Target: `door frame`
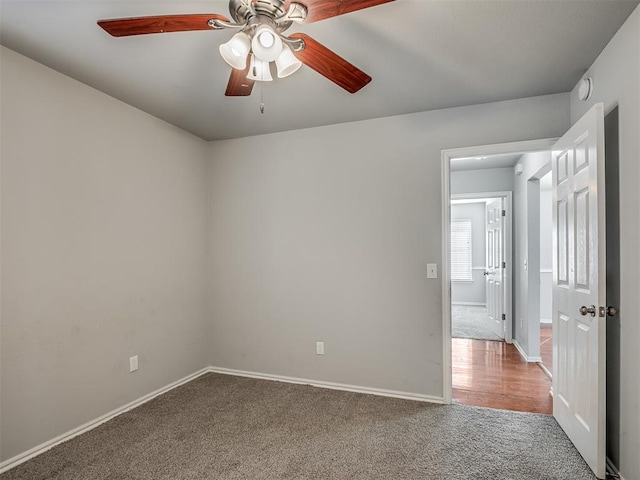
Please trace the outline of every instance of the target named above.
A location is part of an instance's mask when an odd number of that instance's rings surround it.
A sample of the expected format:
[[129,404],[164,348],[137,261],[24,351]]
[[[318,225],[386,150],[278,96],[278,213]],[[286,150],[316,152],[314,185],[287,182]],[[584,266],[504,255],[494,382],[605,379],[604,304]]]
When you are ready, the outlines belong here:
[[[503,227],[504,227],[503,257],[506,264],[506,271],[503,280],[503,296],[504,310],[507,316],[507,321],[503,328],[503,339],[508,343],[512,343],[513,339],[512,317],[513,271],[512,259],[513,249],[513,243],[512,200],[513,195],[512,191],[496,191],[494,192],[480,192],[460,194],[450,194],[450,200],[496,199],[500,197],[503,201],[503,208],[506,213]],[[451,225],[447,225],[448,230]],[[448,286],[452,285],[449,281]]]
[[452,158],[476,156],[486,156],[502,154],[517,154],[551,150],[558,138],[548,138],[535,140],[486,145],[447,149],[441,151],[442,219],[442,306],[443,315],[442,320],[443,358],[442,362],[443,368],[443,395],[444,403],[448,404],[452,403],[451,313],[450,246],[450,201],[451,197],[450,186],[450,164]]

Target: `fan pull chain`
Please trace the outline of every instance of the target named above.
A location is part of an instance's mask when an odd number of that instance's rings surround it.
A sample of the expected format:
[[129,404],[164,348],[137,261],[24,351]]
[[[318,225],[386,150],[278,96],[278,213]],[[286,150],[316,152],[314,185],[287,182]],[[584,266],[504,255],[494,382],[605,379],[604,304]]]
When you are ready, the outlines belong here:
[[263,87],[262,83],[264,82],[260,82],[260,106],[259,106],[261,114],[264,114],[265,107],[263,93]]

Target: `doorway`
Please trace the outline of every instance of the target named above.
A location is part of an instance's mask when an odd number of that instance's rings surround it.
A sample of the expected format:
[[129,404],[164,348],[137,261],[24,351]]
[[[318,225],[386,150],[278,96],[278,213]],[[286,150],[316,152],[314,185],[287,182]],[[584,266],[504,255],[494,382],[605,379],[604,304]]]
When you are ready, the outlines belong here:
[[486,193],[451,194],[451,297],[452,337],[468,339],[511,342],[511,286],[511,262],[506,263],[506,259],[511,257],[512,247],[511,213],[512,207],[512,191]]
[[[507,213],[503,210],[511,210],[512,186],[496,191],[501,178],[508,178],[513,186],[516,175],[514,165],[523,154],[531,152],[549,151],[552,140],[540,141],[452,150],[443,152],[443,182],[450,195],[443,214],[445,238],[443,242],[445,258],[451,258],[453,246],[450,241],[453,236],[451,228],[453,221],[460,219],[457,205],[461,203],[482,203],[485,211],[485,246],[490,245],[482,259],[483,264],[474,263],[473,267],[485,276],[485,306],[488,318],[490,308],[494,325],[499,318],[499,337],[491,339],[459,338],[452,333],[453,320],[461,300],[457,283],[453,282],[445,287],[444,315],[445,355],[445,379],[449,381],[449,389],[445,388],[445,398],[460,403],[551,414],[550,380],[519,344],[515,334],[516,324],[516,305],[512,304],[513,288],[503,286],[513,280],[512,270],[516,264],[514,251],[501,232],[492,241],[490,224],[497,219],[488,212],[495,211],[511,226],[512,212]],[[467,188],[477,187],[475,192],[468,190],[462,193],[460,185],[451,180],[458,175],[459,163],[467,163],[472,167],[467,178]],[[488,188],[478,180],[485,176],[493,186]],[[540,342],[540,324],[538,320],[537,342]],[[492,171],[479,174],[478,167]],[[499,199],[501,203],[491,205],[491,199]],[[444,268],[454,269],[452,265],[443,262]],[[448,283],[450,272],[445,272],[445,278]],[[494,162],[512,162],[506,166]],[[527,394],[532,397],[530,402],[526,401]],[[516,391],[519,386],[523,388],[521,392]]]
[[[598,478],[604,478],[606,465],[605,426],[609,427],[605,410],[606,386],[605,366],[606,350],[606,317],[618,315],[615,306],[607,306],[608,278],[611,269],[607,268],[607,226],[615,226],[615,222],[607,222],[606,213],[615,210],[608,206],[605,197],[605,120],[603,103],[598,103],[590,108],[567,132],[544,152],[530,148],[515,168],[515,180],[517,221],[521,226],[514,263],[517,276],[514,306],[514,344],[525,361],[540,361],[540,311],[539,294],[530,298],[530,290],[540,290],[540,219],[528,215],[531,204],[537,204],[538,216],[540,212],[539,181],[544,175],[536,175],[550,162],[552,167],[552,247],[553,397],[551,413]],[[452,398],[451,380],[453,376],[450,339],[451,299],[449,264],[450,258],[450,182],[452,161],[459,156],[517,152],[522,144],[501,145],[442,151],[443,207],[443,275],[444,396],[450,403]],[[531,235],[531,226],[534,222],[537,235]],[[536,188],[528,188],[531,183],[538,184]],[[530,315],[534,309],[538,315]]]

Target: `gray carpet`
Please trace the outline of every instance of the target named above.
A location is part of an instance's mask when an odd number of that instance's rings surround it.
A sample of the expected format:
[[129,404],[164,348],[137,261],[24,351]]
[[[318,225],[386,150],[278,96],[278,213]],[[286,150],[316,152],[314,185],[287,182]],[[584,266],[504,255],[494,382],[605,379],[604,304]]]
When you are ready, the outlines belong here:
[[452,338],[463,338],[500,341],[502,339],[491,331],[489,327],[489,319],[486,307],[480,306],[452,305],[451,315],[452,327]]
[[70,480],[289,479],[397,479],[586,480],[595,478],[552,417],[456,405],[445,406],[267,381],[214,374],[206,374],[51,450],[1,475],[1,480]]

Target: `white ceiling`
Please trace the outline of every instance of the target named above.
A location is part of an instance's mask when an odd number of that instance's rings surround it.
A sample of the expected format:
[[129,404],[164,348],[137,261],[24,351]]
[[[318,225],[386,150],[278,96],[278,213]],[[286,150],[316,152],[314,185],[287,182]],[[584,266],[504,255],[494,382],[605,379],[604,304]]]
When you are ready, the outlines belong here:
[[308,25],[295,25],[286,33],[305,32],[373,76],[373,82],[352,96],[306,66],[293,75],[264,85],[265,114],[259,113],[260,89],[258,84],[249,98],[230,98],[223,96],[230,70],[218,54],[217,46],[231,37],[233,31],[204,31],[112,38],[96,25],[98,19],[182,13],[220,13],[228,17],[227,1],[135,0],[0,0],[0,44],[208,140],[231,138],[429,110],[570,91],[638,3],[638,0],[465,0],[401,0]]

